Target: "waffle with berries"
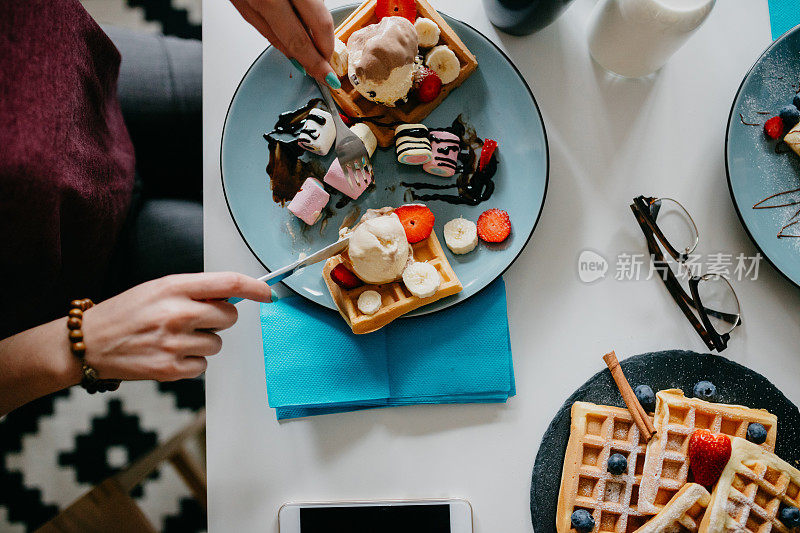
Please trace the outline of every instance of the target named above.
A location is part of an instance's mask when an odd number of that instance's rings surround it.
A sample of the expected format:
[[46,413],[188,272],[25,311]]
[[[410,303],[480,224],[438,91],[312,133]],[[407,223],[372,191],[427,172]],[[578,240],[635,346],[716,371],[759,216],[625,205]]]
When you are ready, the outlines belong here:
[[[337,104],[347,116],[357,118],[369,117],[366,122],[375,135],[381,148],[393,145],[394,127],[403,123],[419,123],[433,111],[448,95],[454,89],[463,83],[477,67],[477,60],[449,25],[426,0],[415,0],[418,16],[432,20],[439,26],[440,32],[439,45],[447,45],[455,54],[461,66],[459,73],[455,80],[443,85],[438,96],[430,102],[421,102],[412,97],[406,102],[396,107],[390,107],[368,100],[356,90],[347,76],[340,77],[341,89],[331,91]],[[345,44],[352,33],[370,24],[378,22],[375,12],[376,0],[368,0],[362,4],[335,29],[335,36]]]
[[[390,283],[378,285],[367,284],[353,289],[345,289],[336,284],[331,277],[331,272],[338,264],[347,263],[346,252],[328,259],[323,268],[323,278],[340,313],[355,334],[363,334],[375,331],[403,315],[413,310],[462,291],[462,286],[446,257],[435,232],[431,232],[429,237],[419,242],[411,244],[413,255],[415,261],[427,262],[435,267],[441,277],[441,282],[437,291],[433,296],[422,298],[412,295],[401,280]],[[366,290],[373,290],[381,294],[381,307],[375,314],[368,315],[361,312],[357,304],[359,296]]]
[[767,431],[767,438],[762,447],[769,451],[774,450],[777,432],[777,417],[765,410],[748,408],[742,406],[712,403],[695,398],[687,398],[678,388],[659,391],[656,396],[655,425],[656,433],[648,444],[637,508],[645,514],[657,514],[687,482],[689,465],[687,458],[690,435],[697,429],[704,429],[734,437],[745,437],[750,423],[761,423]]
[[798,530],[780,521],[779,513],[782,506],[800,507],[800,471],[771,453],[763,447],[741,438],[733,437],[731,445],[731,456],[711,495],[711,501],[699,528],[699,533],[720,533],[732,531],[747,533],[788,533]]
[[[638,512],[636,505],[645,453],[647,443],[627,409],[576,401],[571,407],[571,429],[563,466],[556,518],[557,533],[570,533],[575,531],[571,525],[571,516],[577,510],[584,510],[591,514],[595,524],[593,531],[600,532],[631,533],[646,523],[650,517]],[[627,468],[622,474],[616,475],[608,471],[608,461],[610,456],[618,452],[627,458]]]

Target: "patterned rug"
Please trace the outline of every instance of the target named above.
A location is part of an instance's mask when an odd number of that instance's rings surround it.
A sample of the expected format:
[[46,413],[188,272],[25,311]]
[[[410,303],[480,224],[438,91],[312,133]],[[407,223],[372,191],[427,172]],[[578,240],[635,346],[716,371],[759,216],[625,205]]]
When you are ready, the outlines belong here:
[[80,1],[97,22],[155,33],[162,33],[184,38],[201,39],[201,0],[82,0]]
[[[11,413],[0,424],[0,530],[11,533],[33,531],[87,491],[175,433],[192,419],[194,413],[204,405],[204,385],[201,379],[170,383],[142,382],[126,382],[115,392],[91,395],[79,388],[63,391],[33,402]],[[158,529],[165,532],[192,532],[206,530],[205,516],[174,469],[168,463],[132,492],[143,512]]]

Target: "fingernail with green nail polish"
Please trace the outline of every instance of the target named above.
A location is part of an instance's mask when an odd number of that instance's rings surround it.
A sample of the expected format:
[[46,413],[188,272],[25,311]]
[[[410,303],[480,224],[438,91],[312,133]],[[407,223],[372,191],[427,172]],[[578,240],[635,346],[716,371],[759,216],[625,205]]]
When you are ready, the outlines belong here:
[[293,65],[299,71],[304,75],[306,74],[306,71],[302,65],[295,59],[294,58],[290,59],[290,61]]
[[337,76],[332,72],[330,72],[326,75],[325,80],[330,87],[334,89],[341,89],[341,84]]

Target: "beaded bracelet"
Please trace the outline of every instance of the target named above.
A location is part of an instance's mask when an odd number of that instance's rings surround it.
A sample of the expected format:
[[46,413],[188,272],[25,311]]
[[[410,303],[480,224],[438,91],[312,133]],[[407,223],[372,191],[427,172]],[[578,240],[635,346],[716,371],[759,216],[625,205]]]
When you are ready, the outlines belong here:
[[73,300],[70,305],[71,308],[68,314],[67,325],[71,352],[79,359],[82,367],[82,376],[80,384],[88,393],[92,394],[96,392],[104,392],[116,390],[120,384],[120,380],[110,379],[102,379],[98,378],[97,371],[86,363],[85,358],[86,347],[83,337],[82,326],[83,312],[95,305],[89,298],[80,300]]

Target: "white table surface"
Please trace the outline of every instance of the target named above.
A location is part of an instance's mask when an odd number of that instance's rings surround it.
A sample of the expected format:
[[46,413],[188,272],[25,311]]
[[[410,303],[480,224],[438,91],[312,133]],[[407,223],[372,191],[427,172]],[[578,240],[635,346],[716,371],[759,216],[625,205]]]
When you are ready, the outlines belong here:
[[[500,34],[488,23],[477,0],[437,0],[434,6],[474,26],[504,49],[526,77],[542,110],[550,144],[550,180],[543,215],[527,248],[505,275],[518,395],[504,405],[423,406],[373,410],[279,423],[267,405],[257,304],[241,303],[239,324],[224,334],[223,352],[211,360],[206,379],[208,430],[209,527],[212,532],[276,531],[279,505],[291,501],[439,497],[463,497],[472,502],[476,532],[530,532],[529,495],[531,467],[543,432],[565,397],[603,366],[601,355],[614,348],[620,358],[648,351],[677,348],[707,351],[659,280],[619,281],[609,278],[586,286],[577,277],[577,257],[587,247],[613,259],[619,251],[646,252],[643,236],[627,205],[638,194],[669,196],[682,200],[695,218],[701,232],[700,252],[756,253],[735,213],[726,183],[723,148],[726,123],[732,100],[744,74],[771,40],[766,0],[725,0],[718,2],[708,21],[652,81],[611,79],[589,59],[584,32],[592,0],[577,0],[557,22],[534,36],[518,38]],[[238,234],[227,210],[221,187],[219,163],[220,136],[228,104],[243,74],[267,44],[225,0],[206,0],[203,5],[204,115],[205,268],[210,271],[235,270],[257,276],[264,272]],[[735,283],[744,313],[744,326],[736,330],[725,355],[767,376],[795,402],[800,403],[800,291],[763,260],[758,280]]]

